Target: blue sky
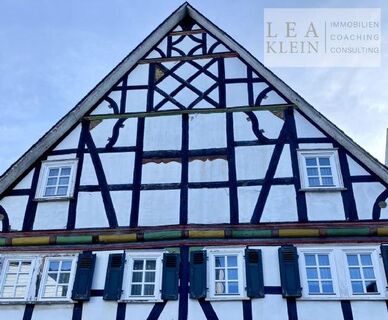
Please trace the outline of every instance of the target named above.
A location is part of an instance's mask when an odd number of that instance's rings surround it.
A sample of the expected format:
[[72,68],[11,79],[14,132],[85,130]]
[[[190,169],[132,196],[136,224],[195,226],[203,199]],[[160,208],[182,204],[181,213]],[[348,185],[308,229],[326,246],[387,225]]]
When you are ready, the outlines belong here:
[[[172,0],[33,0],[0,0],[0,174],[4,171],[81,99],[124,57],[173,11],[183,2]],[[373,7],[381,8],[382,34],[382,60],[380,68],[277,68],[271,69],[316,108],[380,161],[384,162],[385,131],[388,126],[388,61],[386,32],[388,28],[388,2],[383,0],[338,0],[334,1],[302,0],[262,0],[194,0],[190,3],[249,50],[259,60],[263,61],[263,8],[323,7],[328,8]]]

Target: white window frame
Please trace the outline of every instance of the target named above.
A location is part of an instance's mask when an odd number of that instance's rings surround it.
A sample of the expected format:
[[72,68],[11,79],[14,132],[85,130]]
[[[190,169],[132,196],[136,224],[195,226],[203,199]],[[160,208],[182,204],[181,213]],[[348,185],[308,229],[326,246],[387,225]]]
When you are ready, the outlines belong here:
[[[163,254],[167,251],[163,250],[164,251],[126,251],[126,259],[124,271],[123,292],[123,297],[122,301],[137,302],[162,302],[161,296],[162,276],[163,262],[162,264]],[[137,259],[156,259],[155,280],[155,287],[154,296],[132,296],[131,293],[132,278],[133,266],[133,262]]]
[[[243,300],[248,299],[246,291],[246,283],[245,260],[245,248],[206,248],[208,260],[207,274],[208,284],[208,291],[207,300]],[[215,284],[215,257],[220,255],[237,255],[238,278],[238,282],[239,294],[229,294],[221,295],[214,292],[216,291]]]
[[[340,296],[339,291],[337,277],[337,273],[335,259],[334,254],[334,249],[330,248],[304,248],[302,249],[298,249],[299,253],[299,258],[300,274],[302,285],[302,297],[306,298],[310,297],[314,299],[319,299],[323,298],[328,299],[338,298]],[[327,254],[329,258],[330,269],[332,278],[333,289],[333,293],[331,294],[326,293],[310,294],[308,288],[308,281],[306,271],[307,267],[305,263],[305,254]]]
[[[301,149],[297,150],[300,175],[301,183],[301,191],[331,191],[344,190],[343,182],[338,155],[337,149]],[[308,180],[306,162],[306,157],[329,157],[333,180],[334,186],[328,186],[322,185],[309,187]]]
[[[48,160],[42,161],[41,169],[40,171],[35,200],[42,201],[61,200],[65,200],[69,199],[73,196],[75,180],[75,176],[77,169],[78,159],[62,159],[60,160]],[[49,169],[62,167],[65,166],[69,166],[71,169],[70,176],[67,193],[66,195],[45,196],[45,191],[47,184]]]
[[[380,251],[379,247],[375,246],[367,246],[358,245],[354,246],[322,246],[318,247],[302,246],[298,247],[299,261],[299,268],[302,286],[302,300],[386,300],[388,296],[386,279],[382,259],[379,253]],[[329,253],[329,259],[331,266],[334,294],[308,294],[308,288],[304,258],[304,253]],[[378,292],[376,293],[353,294],[351,284],[351,283],[346,254],[349,253],[370,253],[372,258],[373,267],[375,275]]]
[[[76,268],[76,256],[72,255],[71,256],[67,255],[68,256],[49,256],[45,257],[43,263],[44,263],[43,268],[41,275],[40,288],[39,286],[38,299],[40,301],[72,301],[71,298],[72,291],[74,283]],[[54,261],[60,261],[62,260],[71,260],[71,268],[67,294],[66,297],[44,297],[43,295],[46,282],[48,275],[49,262]]]
[[[348,295],[353,298],[364,297],[368,297],[372,298],[381,297],[386,299],[387,293],[387,287],[383,280],[384,279],[381,266],[379,262],[379,256],[378,249],[374,248],[346,248],[342,250],[343,255],[342,255],[344,266],[345,266],[344,270],[346,274],[345,278],[347,282],[348,291]],[[372,264],[374,273],[376,278],[377,292],[375,293],[370,293],[354,294],[352,289],[348,263],[347,260],[347,254],[359,254],[366,253],[371,255]]]
[[36,274],[37,262],[38,258],[36,256],[14,255],[4,256],[2,260],[1,267],[0,293],[2,290],[5,282],[6,272],[9,261],[27,261],[31,262],[31,268],[29,274],[29,282],[26,288],[26,292],[24,298],[2,298],[0,295],[0,302],[22,302],[34,300],[33,292],[35,288],[34,284],[36,283]]

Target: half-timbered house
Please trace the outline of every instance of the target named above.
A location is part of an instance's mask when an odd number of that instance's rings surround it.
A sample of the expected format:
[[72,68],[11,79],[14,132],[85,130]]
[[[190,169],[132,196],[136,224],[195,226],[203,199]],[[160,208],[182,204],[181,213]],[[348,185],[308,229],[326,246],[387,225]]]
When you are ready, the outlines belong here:
[[154,319],[291,320],[328,319],[380,320],[387,318],[388,241],[388,169],[360,147],[230,37],[192,7],[185,2],[136,48],[81,101],[4,173],[0,180],[0,210],[1,218],[0,249],[0,319],[52,319],[61,320]]

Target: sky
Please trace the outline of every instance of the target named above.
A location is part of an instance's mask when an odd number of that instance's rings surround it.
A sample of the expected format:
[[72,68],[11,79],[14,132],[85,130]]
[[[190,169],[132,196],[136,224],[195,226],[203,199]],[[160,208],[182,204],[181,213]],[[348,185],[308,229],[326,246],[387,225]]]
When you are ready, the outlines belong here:
[[[0,175],[64,115],[80,101],[88,92],[173,11],[184,2],[172,0],[8,0],[0,0]],[[388,126],[388,1],[384,0],[287,0],[194,0],[189,3],[239,42],[257,58],[263,62],[263,13],[266,8],[381,8],[382,55],[380,67],[372,68],[341,67],[319,68],[272,68],[270,69],[302,96],[319,111],[340,128],[355,141],[380,161],[384,162],[386,130]]]

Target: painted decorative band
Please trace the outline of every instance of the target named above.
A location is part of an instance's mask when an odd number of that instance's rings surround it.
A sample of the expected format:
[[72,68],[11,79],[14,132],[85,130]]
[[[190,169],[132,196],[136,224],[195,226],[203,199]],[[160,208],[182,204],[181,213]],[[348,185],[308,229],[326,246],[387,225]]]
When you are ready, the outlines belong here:
[[58,245],[104,243],[118,243],[167,240],[192,239],[224,239],[228,238],[241,239],[280,238],[315,238],[320,237],[324,238],[329,237],[362,237],[373,236],[384,237],[388,236],[388,227],[360,227],[356,228],[352,227],[322,228],[288,228],[266,229],[239,229],[227,228],[201,229],[171,230],[141,231],[117,234],[100,234],[68,235],[35,236],[11,237],[0,237],[0,246],[26,246],[49,245]]

